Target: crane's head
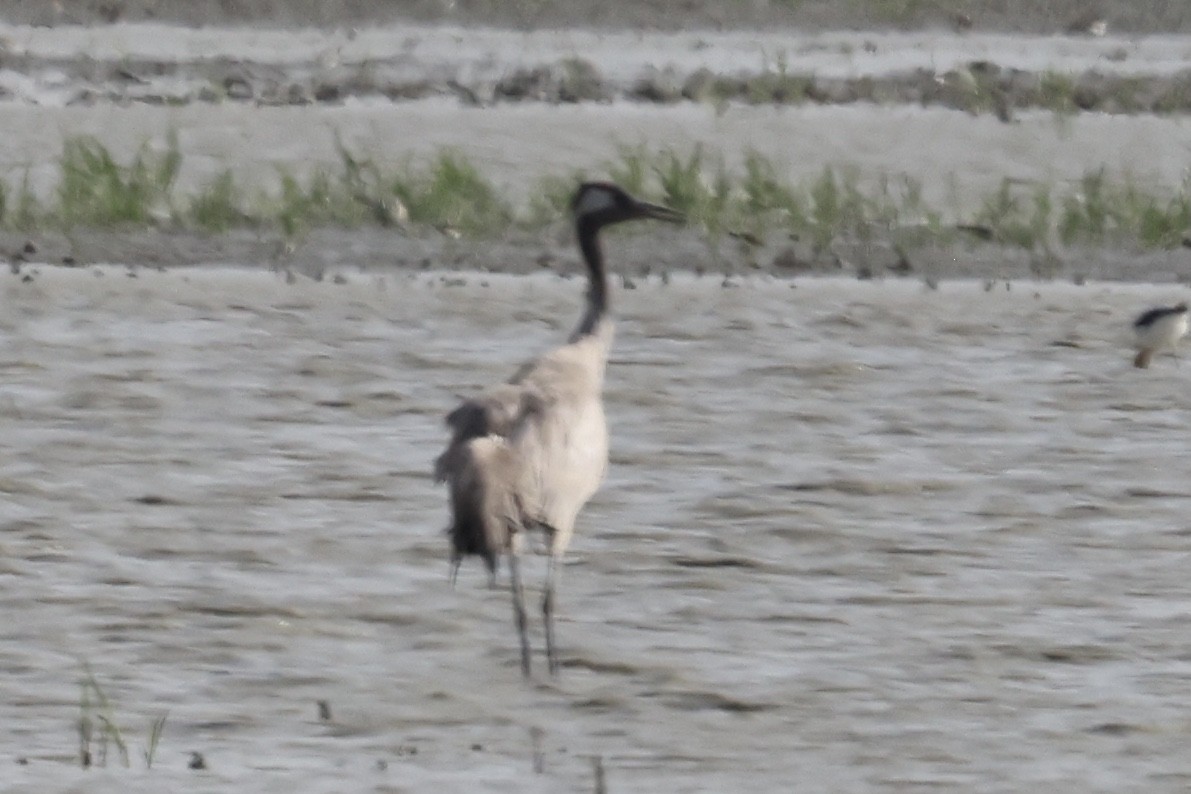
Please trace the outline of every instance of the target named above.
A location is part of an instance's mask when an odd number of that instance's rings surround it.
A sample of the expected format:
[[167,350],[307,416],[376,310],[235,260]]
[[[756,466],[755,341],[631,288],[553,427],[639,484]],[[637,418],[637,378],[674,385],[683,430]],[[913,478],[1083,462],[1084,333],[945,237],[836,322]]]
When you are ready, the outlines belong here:
[[604,182],[586,182],[579,186],[571,203],[571,209],[577,223],[597,228],[634,219],[650,218],[675,223],[685,222],[685,217],[681,212],[665,207],[637,200],[615,184]]

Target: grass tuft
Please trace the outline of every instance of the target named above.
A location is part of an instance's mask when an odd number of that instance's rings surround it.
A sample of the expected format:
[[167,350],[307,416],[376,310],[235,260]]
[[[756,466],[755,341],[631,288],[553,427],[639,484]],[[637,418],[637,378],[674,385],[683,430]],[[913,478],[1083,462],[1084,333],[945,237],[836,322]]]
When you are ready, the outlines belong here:
[[[80,765],[85,769],[94,766],[103,767],[107,765],[109,748],[114,747],[118,755],[120,764],[126,768],[130,768],[130,756],[127,743],[117,722],[113,705],[91,670],[90,666],[84,663],[84,675],[80,683],[80,716],[78,722]],[[142,756],[147,768],[152,767],[164,729],[168,713],[162,713],[151,722],[146,746],[142,749]]]
[[513,219],[513,212],[493,185],[463,155],[451,150],[442,150],[426,170],[407,169],[393,180],[391,190],[407,209],[411,222],[421,223],[471,236],[492,235],[507,227]]
[[[87,664],[84,677],[81,682],[79,731],[80,739],[80,764],[85,768],[92,766],[106,766],[109,744],[114,744],[119,753],[122,764],[126,768],[130,765],[127,747],[120,730],[115,720],[112,704]],[[91,751],[91,743],[95,736],[98,727],[98,757]]]
[[130,165],[121,166],[100,142],[90,137],[69,138],[64,143],[56,211],[57,218],[65,227],[76,226],[151,225],[170,218],[171,213],[169,201],[182,161],[176,134],[167,136],[166,150],[161,154],[154,154],[143,144]]
[[245,222],[248,216],[242,208],[243,200],[235,183],[234,174],[227,169],[198,192],[190,201],[187,213],[187,217],[196,227],[205,231],[216,233],[226,231]]
[[1002,180],[998,190],[982,202],[982,207],[976,216],[975,223],[989,230],[992,240],[999,243],[1031,250],[1045,242],[1050,227],[1052,202],[1049,189],[1043,186],[1035,186],[1028,195],[1023,195],[1017,183],[1007,178]]

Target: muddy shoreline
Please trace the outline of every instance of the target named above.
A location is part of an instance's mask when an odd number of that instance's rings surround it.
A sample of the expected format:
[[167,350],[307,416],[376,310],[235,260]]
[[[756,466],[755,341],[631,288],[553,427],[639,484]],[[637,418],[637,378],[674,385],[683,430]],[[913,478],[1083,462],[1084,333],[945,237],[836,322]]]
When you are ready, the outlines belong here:
[[[459,282],[460,275],[555,273],[561,278],[580,278],[583,269],[568,232],[560,225],[556,229],[497,240],[461,240],[429,231],[411,235],[384,229],[314,229],[294,240],[276,232],[240,229],[217,235],[181,230],[79,230],[30,234],[0,231],[0,261],[9,265],[0,276],[33,283],[45,270],[86,268],[95,265],[123,265],[132,279],[143,269],[207,266],[257,268],[284,273],[289,278],[336,281],[355,274],[424,271],[441,274],[441,283],[450,286]],[[633,289],[638,281],[685,272],[721,279],[725,287],[735,286],[739,279],[760,276],[786,280],[818,276],[843,276],[859,280],[916,279],[929,289],[948,279],[983,280],[988,288],[1013,279],[1186,284],[1190,279],[1186,249],[1138,252],[1099,248],[1080,248],[1048,253],[988,244],[940,243],[907,251],[884,242],[838,244],[818,255],[805,244],[782,238],[751,246],[730,239],[714,240],[695,230],[655,231],[619,236],[608,244],[611,269],[618,288]]]

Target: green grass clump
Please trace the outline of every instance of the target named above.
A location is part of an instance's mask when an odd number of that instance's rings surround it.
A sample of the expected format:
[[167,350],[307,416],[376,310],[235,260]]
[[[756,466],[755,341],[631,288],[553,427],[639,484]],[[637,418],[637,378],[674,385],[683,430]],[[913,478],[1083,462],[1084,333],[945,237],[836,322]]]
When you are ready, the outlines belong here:
[[807,214],[807,200],[796,187],[784,181],[770,161],[755,151],[749,151],[745,157],[740,187],[740,230],[758,239],[763,237],[766,225],[771,222],[785,228],[799,228],[805,226]]
[[1061,216],[1058,222],[1060,239],[1066,244],[1077,242],[1099,245],[1103,242],[1110,228],[1114,212],[1112,205],[1114,198],[1110,195],[1103,168],[1083,176],[1079,190],[1064,197]]
[[4,196],[3,213],[0,217],[6,222],[19,229],[32,229],[37,227],[44,212],[40,202],[34,194],[29,182],[29,172],[26,170],[22,178],[21,185],[13,202],[12,191],[6,183],[0,183],[4,185]]
[[159,221],[170,212],[169,199],[182,162],[176,135],[169,135],[166,151],[158,156],[152,153],[143,145],[130,165],[119,165],[107,149],[94,138],[80,137],[67,139],[64,144],[55,212],[58,220],[65,226],[83,225],[87,226],[144,225]]
[[1128,245],[1135,242],[1146,248],[1173,248],[1179,246],[1191,226],[1191,192],[1186,185],[1173,196],[1159,196],[1144,192],[1131,183],[1116,185],[1109,182],[1103,169],[1084,175],[1078,190],[1064,197],[1062,214],[1058,223],[1058,232],[1064,243]]
[[458,152],[443,149],[427,169],[408,168],[391,181],[391,192],[407,209],[410,221],[454,230],[461,234],[473,236],[494,234],[508,227],[513,219],[513,210],[503,199],[495,186]]
[[1053,111],[1063,116],[1072,116],[1079,111],[1076,99],[1076,80],[1071,74],[1052,71],[1046,71],[1039,77],[1039,106]]
[[1044,186],[1034,186],[1026,196],[1012,180],[1005,178],[995,193],[985,198],[975,220],[976,224],[988,229],[994,241],[1027,249],[1032,249],[1045,243],[1051,225],[1052,201],[1049,189]]
[[324,168],[319,167],[312,172],[304,180],[285,170],[280,171],[280,190],[275,202],[265,208],[266,217],[278,225],[287,236],[294,236],[306,228],[332,226],[352,227],[361,225],[366,220],[366,211],[353,196],[347,184]]
[[1112,221],[1117,228],[1119,237],[1137,240],[1144,248],[1174,248],[1179,246],[1191,227],[1191,195],[1186,184],[1177,194],[1167,197],[1144,193],[1131,184],[1111,189],[1115,196],[1113,202]]
[[732,185],[722,162],[718,163],[711,172],[705,164],[701,147],[696,146],[685,158],[672,150],[662,152],[652,169],[659,187],[659,201],[665,205],[684,212],[689,220],[715,233],[719,232],[727,209]]
[[199,229],[210,232],[223,232],[243,223],[248,217],[242,207],[243,202],[231,171],[227,169],[197,193],[190,201],[187,216]]
[[646,184],[653,169],[651,162],[652,157],[646,147],[642,146],[634,148],[621,146],[618,153],[619,159],[611,163],[606,167],[609,179],[631,193],[638,194],[644,194],[646,190]]
[[806,232],[809,234],[816,252],[826,251],[837,237],[848,237],[866,240],[870,237],[871,212],[872,202],[863,195],[857,186],[856,175],[852,171],[840,177],[829,166],[809,187],[811,205]]
[[[260,222],[277,224],[287,236],[294,236],[304,229],[325,226],[357,227],[373,221],[382,222],[377,216],[387,209],[386,198],[382,186],[383,178],[379,168],[369,160],[358,158],[338,139],[336,145],[341,165],[337,172],[322,165],[313,169],[304,180],[285,169],[279,169],[279,192],[273,200],[265,202],[265,207],[257,211],[264,216]],[[391,216],[384,219],[391,225]]]

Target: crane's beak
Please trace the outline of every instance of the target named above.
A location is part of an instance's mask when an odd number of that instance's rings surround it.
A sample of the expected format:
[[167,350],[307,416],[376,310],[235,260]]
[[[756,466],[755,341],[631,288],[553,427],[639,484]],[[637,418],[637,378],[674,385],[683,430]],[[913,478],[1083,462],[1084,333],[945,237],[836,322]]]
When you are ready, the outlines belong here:
[[686,223],[686,216],[682,213],[676,210],[666,207],[641,201],[637,201],[635,205],[635,216],[639,218],[648,218],[673,223]]

